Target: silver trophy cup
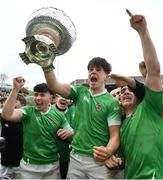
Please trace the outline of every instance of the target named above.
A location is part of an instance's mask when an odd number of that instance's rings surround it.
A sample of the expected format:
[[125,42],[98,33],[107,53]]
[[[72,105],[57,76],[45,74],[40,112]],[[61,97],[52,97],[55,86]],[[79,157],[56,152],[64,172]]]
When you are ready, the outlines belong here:
[[33,12],[27,24],[26,29],[26,36],[22,41],[26,44],[25,51],[25,52],[19,54],[22,60],[27,64],[31,63],[35,63],[39,65],[43,68],[45,68],[51,66],[56,56],[61,55],[65,53],[69,50],[76,39],[76,31],[75,27],[73,23],[67,14],[61,10],[58,9],[53,7],[49,7],[45,8],[46,7],[36,10],[38,11]]

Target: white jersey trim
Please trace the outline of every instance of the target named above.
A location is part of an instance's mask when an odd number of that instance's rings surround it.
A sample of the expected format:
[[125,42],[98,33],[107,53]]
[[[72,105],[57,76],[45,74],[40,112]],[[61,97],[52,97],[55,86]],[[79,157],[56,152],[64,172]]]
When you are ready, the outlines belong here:
[[93,96],[93,97],[102,95],[106,93],[108,93],[107,89],[103,89],[105,90],[101,92],[93,95],[91,91],[91,89],[89,89],[90,94],[91,92],[91,96]]
[[110,127],[116,125],[121,125],[121,121],[119,120],[108,120],[108,126]]

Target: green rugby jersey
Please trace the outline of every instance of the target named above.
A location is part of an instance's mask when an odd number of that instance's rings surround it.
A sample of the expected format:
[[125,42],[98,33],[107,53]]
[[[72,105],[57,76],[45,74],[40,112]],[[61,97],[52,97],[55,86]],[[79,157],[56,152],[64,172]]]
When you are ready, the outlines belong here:
[[128,179],[153,179],[151,178],[162,179],[163,177],[163,119],[161,116],[163,105],[162,99],[163,91],[159,92],[152,91],[147,87],[145,87],[145,96],[142,102],[135,109],[133,114],[129,116],[122,122],[121,131],[121,152],[125,159],[125,178]]
[[33,106],[26,106],[22,108],[23,115],[22,119],[23,127],[23,142],[24,140],[23,146],[24,150],[23,155],[23,159],[27,162],[31,163],[32,164],[48,164],[58,160],[58,150],[56,144],[56,133],[59,128],[70,128],[69,124],[68,123],[65,118],[65,116],[54,107],[50,107],[48,111],[49,112],[44,113],[40,112]]
[[87,88],[83,86],[72,86],[70,94],[67,98],[69,99],[73,99],[75,104],[75,113],[73,118],[74,122],[73,124],[74,132],[72,144],[71,143],[72,148],[76,153],[86,155],[93,157],[93,147],[96,146],[105,146],[108,144],[110,136],[109,135],[109,126],[118,125],[120,125],[121,121],[120,120],[120,110],[119,105],[117,100],[110,95],[107,91],[107,90],[99,94],[93,96],[88,88]]

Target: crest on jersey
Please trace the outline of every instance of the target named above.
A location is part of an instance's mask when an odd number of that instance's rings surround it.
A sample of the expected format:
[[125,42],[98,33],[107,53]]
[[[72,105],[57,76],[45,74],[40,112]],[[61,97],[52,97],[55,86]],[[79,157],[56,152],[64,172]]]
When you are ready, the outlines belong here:
[[98,111],[102,109],[102,108],[101,104],[97,103],[96,104],[96,110],[98,110]]
[[52,124],[56,124],[56,120],[54,119],[51,120]]

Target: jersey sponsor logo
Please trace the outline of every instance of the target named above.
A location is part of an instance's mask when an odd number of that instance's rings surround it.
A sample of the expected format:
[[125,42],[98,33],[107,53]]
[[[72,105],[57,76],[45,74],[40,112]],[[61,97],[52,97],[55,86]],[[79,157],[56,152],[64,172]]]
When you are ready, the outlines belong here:
[[37,121],[40,121],[41,119],[38,115],[36,118]]
[[87,101],[89,104],[90,99],[88,97],[84,96],[83,100]]

